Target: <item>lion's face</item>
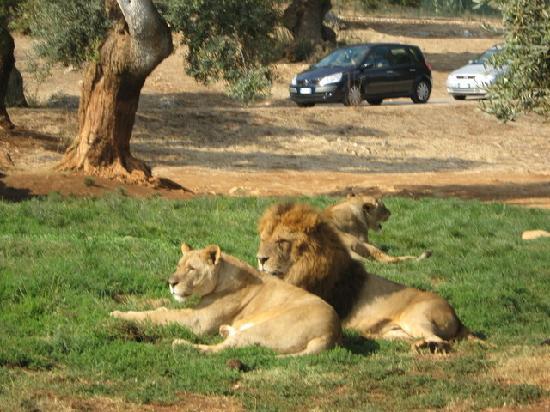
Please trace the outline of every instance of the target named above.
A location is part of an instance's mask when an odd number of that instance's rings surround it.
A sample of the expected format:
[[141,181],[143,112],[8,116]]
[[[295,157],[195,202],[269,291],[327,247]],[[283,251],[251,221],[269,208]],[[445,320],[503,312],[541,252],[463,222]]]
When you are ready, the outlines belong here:
[[259,248],[257,253],[258,267],[260,271],[282,278],[289,270],[293,262],[292,255],[294,244],[293,240],[289,233],[282,231],[276,231],[272,233],[266,232],[260,233],[260,241]]
[[382,201],[378,199],[370,197],[365,197],[360,200],[362,204],[362,208],[365,219],[368,229],[376,231],[380,231],[382,227],[381,222],[387,221],[391,214]]
[[258,228],[260,239],[260,243],[257,255],[259,270],[283,278],[287,275],[296,261],[307,255],[309,247],[309,233],[318,232],[322,223],[321,217],[306,205],[278,204],[268,209],[260,220]]
[[205,249],[193,251],[188,245],[183,244],[181,248],[183,255],[178,264],[175,272],[168,280],[170,292],[175,300],[182,302],[188,297],[194,294],[202,297],[211,293],[216,287],[218,283],[218,272],[221,254],[220,248],[214,245],[206,247]]

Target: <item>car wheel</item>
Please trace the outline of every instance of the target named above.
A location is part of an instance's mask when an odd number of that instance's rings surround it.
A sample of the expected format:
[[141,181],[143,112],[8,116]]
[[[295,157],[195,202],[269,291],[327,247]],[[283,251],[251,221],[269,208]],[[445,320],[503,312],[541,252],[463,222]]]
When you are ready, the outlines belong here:
[[309,102],[295,102],[298,107],[311,107],[315,106],[315,103]]
[[414,103],[426,103],[430,97],[431,91],[431,86],[429,82],[425,80],[420,80],[416,85],[412,96],[411,97]]
[[383,100],[384,99],[366,99],[367,101],[370,105],[374,105],[376,106],[381,104]]
[[464,95],[453,95],[453,98],[456,100],[465,100],[466,96]]
[[347,106],[359,106],[363,100],[361,89],[359,85],[351,85],[346,89],[344,99],[344,104]]

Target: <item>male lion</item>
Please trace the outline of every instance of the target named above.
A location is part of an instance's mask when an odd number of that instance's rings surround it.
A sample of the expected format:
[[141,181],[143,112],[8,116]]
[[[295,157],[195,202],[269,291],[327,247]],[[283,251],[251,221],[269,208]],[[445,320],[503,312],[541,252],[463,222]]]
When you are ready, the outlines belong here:
[[173,297],[179,302],[194,294],[202,298],[197,308],[170,310],[164,307],[155,310],[142,312],[112,312],[111,316],[128,320],[150,321],[156,324],[177,323],[187,327],[197,334],[212,334],[218,332],[225,337],[224,341],[216,345],[195,345],[181,339],[174,340],[174,344],[188,344],[206,353],[214,353],[226,348],[259,345],[270,348],[283,355],[315,354],[335,346],[340,340],[341,328],[338,316],[328,304],[316,296],[273,277],[261,274],[257,270],[233,257],[221,252],[219,246],[213,245],[201,250],[192,251],[186,244],[181,247],[183,255],[178,264],[176,271],[169,279],[169,287]]
[[426,251],[419,256],[402,256],[394,257],[388,255],[375,246],[368,242],[368,230],[381,231],[381,222],[386,222],[391,214],[382,201],[369,196],[359,197],[351,195],[344,200],[332,206],[327,207],[324,211],[324,215],[333,223],[340,233],[341,240],[346,246],[353,258],[372,258],[378,262],[387,263],[397,263],[406,260],[414,259],[418,260],[430,257],[432,252]]
[[333,226],[323,215],[306,204],[278,204],[267,210],[259,222],[260,245],[257,256],[260,270],[278,277],[318,295],[333,306],[341,318],[344,327],[354,329],[366,336],[376,336],[386,338],[420,338],[414,343],[415,348],[429,347],[431,351],[447,351],[451,340],[470,336],[469,332],[460,321],[449,303],[436,294],[405,286],[366,272],[360,262],[352,258]]

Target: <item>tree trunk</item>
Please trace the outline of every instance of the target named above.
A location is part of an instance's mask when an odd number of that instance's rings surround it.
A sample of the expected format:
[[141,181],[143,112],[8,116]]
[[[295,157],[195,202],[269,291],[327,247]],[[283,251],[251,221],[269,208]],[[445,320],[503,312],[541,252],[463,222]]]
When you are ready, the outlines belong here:
[[24,93],[23,80],[20,72],[15,66],[10,73],[9,78],[7,90],[5,98],[5,105],[8,107],[28,107],[28,103],[26,100]]
[[14,55],[15,45],[14,40],[7,29],[1,26],[0,27],[0,129],[8,130],[15,128],[11,121],[5,105],[5,98],[8,87],[8,85],[10,74],[15,64],[15,59]]
[[110,16],[119,19],[100,48],[98,61],[90,64],[85,71],[79,109],[79,134],[59,165],[59,169],[81,171],[87,174],[118,179],[134,183],[143,183],[151,180],[151,171],[144,162],[133,157],[130,152],[130,141],[141,90],[147,77],[173,50],[171,31],[150,0],[105,0]]
[[292,32],[297,43],[309,42],[314,45],[320,44],[326,41],[334,42],[336,37],[333,31],[329,28],[323,25],[323,20],[325,15],[332,7],[330,0],[293,0],[292,2],[284,12],[283,19],[284,25]]

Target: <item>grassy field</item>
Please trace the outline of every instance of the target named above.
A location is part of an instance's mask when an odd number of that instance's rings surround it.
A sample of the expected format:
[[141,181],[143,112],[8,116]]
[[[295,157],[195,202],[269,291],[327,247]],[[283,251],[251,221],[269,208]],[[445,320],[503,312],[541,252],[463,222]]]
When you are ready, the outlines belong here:
[[[258,348],[230,350],[214,356],[204,356],[189,348],[171,349],[174,336],[210,343],[218,338],[199,338],[177,326],[163,328],[128,324],[108,318],[109,311],[145,308],[147,299],[168,298],[166,279],[176,266],[182,240],[197,247],[217,242],[223,250],[253,264],[257,242],[255,226],[260,213],[276,199],[236,198],[198,198],[191,201],[135,200],[118,193],[99,199],[69,199],[54,195],[19,203],[0,203],[0,410],[123,410],[172,405],[208,409],[206,399],[216,399],[213,408],[271,410],[376,410],[435,409],[468,410],[529,403],[541,404],[549,395],[550,349],[540,343],[550,337],[550,243],[547,239],[525,242],[520,237],[522,230],[548,227],[550,212],[499,205],[449,200],[389,198],[385,201],[393,214],[381,233],[371,239],[393,254],[416,254],[431,248],[434,257],[426,261],[387,266],[371,263],[368,270],[406,284],[436,291],[449,300],[465,324],[488,339],[489,347],[470,342],[458,344],[450,356],[414,355],[406,342],[371,341],[347,332],[344,346],[317,356],[278,360],[271,351]],[[246,373],[229,368],[225,362],[238,357],[247,367]],[[334,201],[326,197],[306,200],[321,207]]]

